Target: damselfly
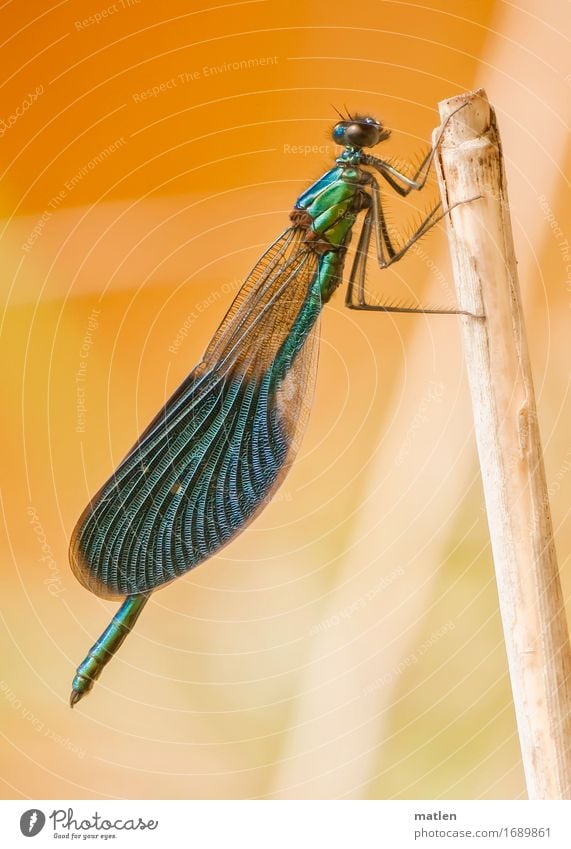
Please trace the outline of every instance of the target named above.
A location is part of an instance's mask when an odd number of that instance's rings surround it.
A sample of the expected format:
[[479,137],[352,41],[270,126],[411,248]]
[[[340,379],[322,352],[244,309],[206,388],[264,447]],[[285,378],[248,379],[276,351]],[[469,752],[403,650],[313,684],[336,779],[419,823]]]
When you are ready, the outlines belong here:
[[413,244],[449,211],[437,204],[405,243],[398,247],[389,231],[375,172],[401,197],[423,188],[445,125],[414,175],[408,176],[388,162],[364,151],[389,138],[389,131],[375,118],[347,114],[332,129],[332,140],[344,148],[333,167],[298,197],[290,216],[291,224],[264,253],[247,278],[200,361],[136,442],[133,448],[83,512],[71,537],[70,558],[74,572],[84,586],[104,599],[126,597],[116,616],[77,669],[70,700],[72,708],[90,689],[134,625],[151,593],[215,554],[250,523],[279,487],[292,463],[307,418],[316,370],[319,314],[341,282],[348,243],[360,214],[363,221],[348,282],[346,304],[350,309],[458,314],[459,310],[429,310],[366,303],[365,275],[370,242],[374,238],[378,266],[386,268],[403,257]]

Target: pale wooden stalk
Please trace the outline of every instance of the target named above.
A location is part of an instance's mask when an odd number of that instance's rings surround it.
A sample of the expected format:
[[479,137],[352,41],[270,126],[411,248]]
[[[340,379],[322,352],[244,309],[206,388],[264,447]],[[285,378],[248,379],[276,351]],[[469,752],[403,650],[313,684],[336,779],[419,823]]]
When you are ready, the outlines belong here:
[[473,407],[475,427],[511,682],[523,761],[529,797],[535,799],[571,799],[571,653],[555,549],[535,401],[517,273],[500,141],[494,113],[483,89],[439,103],[442,121],[462,104],[466,105],[451,118],[439,150],[437,169],[444,208],[479,195],[483,198],[455,207],[448,217],[448,235],[459,308],[486,315],[485,320],[462,318],[464,349]]

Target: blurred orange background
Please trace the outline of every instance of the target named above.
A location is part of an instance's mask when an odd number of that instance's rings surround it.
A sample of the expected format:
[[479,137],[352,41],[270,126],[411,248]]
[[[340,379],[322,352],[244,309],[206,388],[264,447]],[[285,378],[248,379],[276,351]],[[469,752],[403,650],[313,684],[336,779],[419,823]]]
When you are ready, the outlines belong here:
[[[2,783],[4,798],[521,798],[525,794],[458,327],[451,317],[364,315],[344,309],[342,291],[324,311],[318,384],[313,413],[298,461],[277,496],[251,528],[216,558],[154,596],[128,640],[89,698],[72,712],[67,703],[74,669],[117,608],[82,589],[67,567],[67,543],[76,518],[158,408],[194,365],[254,260],[285,226],[295,197],[330,166],[337,152],[328,135],[337,108],[374,114],[394,130],[381,155],[410,160],[430,141],[439,101],[483,84],[497,111],[506,160],[514,229],[564,594],[571,595],[571,443],[569,435],[569,227],[568,50],[569,6],[563,2],[440,2],[282,3],[260,0],[214,5],[144,0],[33,2],[2,5],[1,187],[4,392],[2,486],[2,667],[0,685]],[[411,292],[426,302],[448,303],[453,285],[441,228],[391,272],[368,274],[374,291]],[[410,218],[411,204],[387,198],[398,224]]]

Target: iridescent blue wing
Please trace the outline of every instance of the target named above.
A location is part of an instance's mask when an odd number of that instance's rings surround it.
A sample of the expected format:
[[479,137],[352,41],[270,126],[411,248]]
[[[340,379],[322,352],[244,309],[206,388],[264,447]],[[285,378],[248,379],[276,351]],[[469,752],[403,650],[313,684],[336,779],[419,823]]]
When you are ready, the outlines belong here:
[[72,534],[69,559],[80,582],[101,597],[117,597],[153,590],[183,574],[213,554],[240,532],[269,500],[285,476],[300,441],[310,407],[317,362],[318,320],[321,304],[316,255],[303,245],[300,229],[288,228],[261,258],[239,292],[201,360],[140,437],[128,455],[83,512]]

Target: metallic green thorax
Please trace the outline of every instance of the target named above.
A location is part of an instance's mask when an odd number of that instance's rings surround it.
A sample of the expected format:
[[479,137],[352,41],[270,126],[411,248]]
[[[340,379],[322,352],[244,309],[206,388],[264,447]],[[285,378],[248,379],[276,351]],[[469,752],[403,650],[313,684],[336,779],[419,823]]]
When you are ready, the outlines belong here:
[[358,213],[369,206],[370,200],[369,194],[363,190],[369,179],[367,172],[362,171],[352,163],[345,165],[344,158],[359,158],[351,153],[338,159],[338,166],[328,172],[298,198],[291,216],[294,223],[305,227],[307,231],[307,244],[312,246],[321,255],[318,270],[319,284],[322,302],[327,302],[335,289],[341,283],[345,254]]
[[346,252],[358,213],[369,206],[370,198],[363,188],[368,181],[368,174],[352,164],[344,166],[344,157],[359,158],[359,154],[347,153],[338,159],[339,164],[324,175],[304,192],[297,200],[290,216],[294,225],[305,230],[305,244],[318,258],[316,271],[310,285],[306,300],[272,367],[271,385],[277,386],[291,366],[294,359],[314,325],[322,307],[341,283]]

